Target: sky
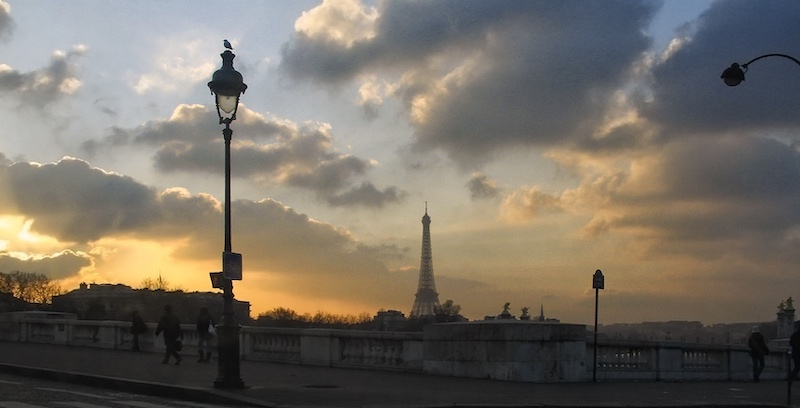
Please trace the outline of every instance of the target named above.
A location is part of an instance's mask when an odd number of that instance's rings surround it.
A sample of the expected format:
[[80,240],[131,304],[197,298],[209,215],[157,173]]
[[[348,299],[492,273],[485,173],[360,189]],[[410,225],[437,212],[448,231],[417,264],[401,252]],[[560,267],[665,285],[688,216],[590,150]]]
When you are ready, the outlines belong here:
[[81,282],[138,285],[146,278],[162,277],[188,291],[211,291],[208,272],[220,270],[223,246],[224,142],[207,82],[221,65],[222,40],[230,40],[247,88],[232,126],[232,245],[243,257],[243,280],[234,284],[235,297],[252,303],[252,316],[281,306],[305,313],[361,314],[393,309],[409,315],[418,283],[424,213],[430,215],[433,268],[440,301],[453,300],[470,320],[500,314],[506,301],[517,316],[523,306],[569,323],[593,323],[595,292],[591,287],[594,270],[603,270],[606,288],[600,292],[599,321],[606,324],[693,319],[707,324],[774,320],[777,305],[800,291],[800,97],[799,65],[787,58],[771,57],[752,63],[743,84],[729,88],[719,78],[724,68],[771,52],[800,56],[800,3],[794,0],[664,1],[508,1],[458,0],[368,1],[351,0],[295,1],[215,1],[0,1],[0,271],[42,272],[70,291]]

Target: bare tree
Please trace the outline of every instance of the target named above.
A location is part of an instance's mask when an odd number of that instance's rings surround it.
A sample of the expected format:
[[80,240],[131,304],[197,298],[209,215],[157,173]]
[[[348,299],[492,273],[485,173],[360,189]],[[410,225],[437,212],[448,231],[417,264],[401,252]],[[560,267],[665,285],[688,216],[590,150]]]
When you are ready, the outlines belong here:
[[15,271],[10,273],[4,273],[0,272],[0,292],[7,293],[17,298],[30,303],[41,303],[39,304],[51,303],[53,296],[59,295],[65,292],[58,283],[53,281],[45,275],[36,273]]
[[148,277],[143,280],[142,281],[139,286],[139,289],[153,290],[172,291],[183,291],[182,287],[176,285],[174,286],[165,278],[163,278],[160,273],[156,279]]

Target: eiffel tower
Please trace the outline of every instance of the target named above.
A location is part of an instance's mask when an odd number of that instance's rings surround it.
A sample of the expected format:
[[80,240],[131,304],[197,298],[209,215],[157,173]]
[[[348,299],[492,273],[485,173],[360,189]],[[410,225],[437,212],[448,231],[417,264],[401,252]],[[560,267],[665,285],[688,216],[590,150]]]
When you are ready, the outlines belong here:
[[434,279],[431,244],[430,229],[431,220],[427,212],[427,201],[425,207],[425,213],[422,218],[423,230],[421,259],[418,290],[416,294],[410,317],[415,318],[430,316],[434,316],[440,305]]

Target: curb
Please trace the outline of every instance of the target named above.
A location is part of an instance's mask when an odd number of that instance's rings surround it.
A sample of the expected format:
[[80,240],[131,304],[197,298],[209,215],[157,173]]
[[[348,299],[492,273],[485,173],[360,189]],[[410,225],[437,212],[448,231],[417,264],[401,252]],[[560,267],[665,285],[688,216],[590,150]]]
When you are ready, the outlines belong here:
[[276,408],[277,404],[262,401],[218,390],[198,387],[172,385],[159,383],[66,371],[61,371],[49,369],[12,364],[0,363],[0,372],[10,374],[59,382],[64,382],[92,386],[126,392],[136,393],[195,402],[217,403],[242,406]]

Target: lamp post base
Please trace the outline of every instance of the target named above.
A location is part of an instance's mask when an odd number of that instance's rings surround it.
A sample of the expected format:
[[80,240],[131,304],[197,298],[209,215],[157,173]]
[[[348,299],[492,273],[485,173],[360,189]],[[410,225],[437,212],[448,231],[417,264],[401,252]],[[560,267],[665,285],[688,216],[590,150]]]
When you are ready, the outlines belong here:
[[242,389],[246,388],[245,384],[241,378],[237,379],[219,379],[215,380],[214,384],[214,388],[225,389]]
[[239,335],[242,327],[238,325],[226,325],[224,320],[223,323],[217,327],[219,333],[218,340],[218,356],[219,360],[218,371],[218,376],[214,383],[214,388],[233,389],[241,389],[246,388],[244,383],[240,375],[240,358]]

